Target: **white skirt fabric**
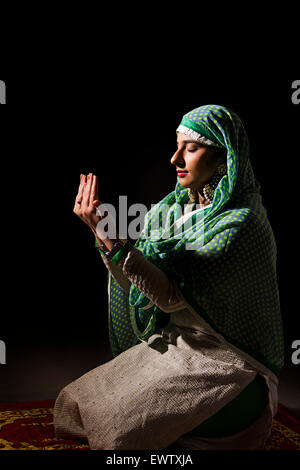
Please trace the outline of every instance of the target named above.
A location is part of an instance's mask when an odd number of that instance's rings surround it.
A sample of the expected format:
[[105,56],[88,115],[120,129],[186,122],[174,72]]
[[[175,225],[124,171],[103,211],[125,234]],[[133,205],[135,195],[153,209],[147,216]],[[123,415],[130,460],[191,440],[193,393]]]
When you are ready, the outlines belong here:
[[[116,450],[162,450],[176,442],[179,447],[185,449],[262,449],[271,431],[272,419],[277,409],[277,392],[278,380],[269,370],[249,356],[226,342],[191,310],[176,312],[170,316],[171,323],[147,340],[129,349],[110,361],[92,370],[65,387],[60,393],[55,403],[54,412],[54,426],[57,437],[87,440],[91,449]],[[269,403],[257,421],[244,431],[230,437],[211,439],[185,435],[217,412],[236,397],[255,377],[258,372],[264,376],[269,389]]]

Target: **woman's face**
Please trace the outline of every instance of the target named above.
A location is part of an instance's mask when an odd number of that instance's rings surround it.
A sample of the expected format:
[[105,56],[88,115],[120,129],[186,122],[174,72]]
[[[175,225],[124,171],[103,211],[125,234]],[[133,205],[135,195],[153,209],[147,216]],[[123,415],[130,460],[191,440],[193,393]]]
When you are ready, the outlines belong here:
[[224,157],[217,155],[214,147],[206,146],[182,133],[177,133],[177,144],[178,148],[171,159],[171,163],[175,165],[181,186],[198,190],[202,190],[203,187],[214,174],[219,164],[224,161]]

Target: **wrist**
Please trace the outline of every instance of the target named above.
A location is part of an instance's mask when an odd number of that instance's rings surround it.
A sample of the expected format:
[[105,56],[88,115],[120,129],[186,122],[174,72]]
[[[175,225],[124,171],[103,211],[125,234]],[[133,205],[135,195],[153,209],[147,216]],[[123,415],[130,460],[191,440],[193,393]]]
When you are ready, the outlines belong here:
[[117,242],[121,242],[119,238],[114,239],[106,238],[100,238],[98,234],[95,232],[94,231],[95,239],[95,246],[98,246],[104,252],[110,252],[114,247]]
[[105,239],[101,239],[101,241],[104,245],[106,247],[106,251],[108,251],[112,250],[115,244],[115,243],[119,240],[115,239],[103,238]]
[[122,260],[133,247],[131,243],[127,240],[123,241],[124,240],[117,240],[114,244],[112,249],[111,250],[106,252],[105,255],[112,263],[117,264]]
[[110,238],[104,235],[102,237],[97,230],[93,230],[95,237],[98,241],[98,243],[103,245],[104,246],[106,251],[110,251],[113,247],[116,242],[120,241],[119,237],[117,233],[115,234],[115,238]]
[[113,241],[109,240],[112,243],[108,244],[113,247],[110,250],[103,242],[103,240],[100,240],[96,235],[95,240],[95,247],[110,261],[115,264],[118,264],[120,260],[124,258],[127,254],[133,247],[131,243],[127,240],[122,240],[118,239]]
[[95,236],[95,246],[104,256],[107,249],[107,248],[97,236]]

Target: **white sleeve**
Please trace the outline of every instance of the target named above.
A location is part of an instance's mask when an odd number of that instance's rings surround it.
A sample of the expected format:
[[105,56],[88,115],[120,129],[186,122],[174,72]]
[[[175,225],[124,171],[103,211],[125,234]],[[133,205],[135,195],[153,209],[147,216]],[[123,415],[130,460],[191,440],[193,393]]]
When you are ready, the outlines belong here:
[[186,301],[174,280],[170,279],[162,270],[158,268],[152,263],[144,258],[143,254],[137,249],[134,246],[121,261],[117,265],[113,263],[101,254],[103,260],[107,268],[123,290],[129,294],[131,284],[136,286],[151,302],[159,307],[163,312],[170,313],[182,308],[186,305]]

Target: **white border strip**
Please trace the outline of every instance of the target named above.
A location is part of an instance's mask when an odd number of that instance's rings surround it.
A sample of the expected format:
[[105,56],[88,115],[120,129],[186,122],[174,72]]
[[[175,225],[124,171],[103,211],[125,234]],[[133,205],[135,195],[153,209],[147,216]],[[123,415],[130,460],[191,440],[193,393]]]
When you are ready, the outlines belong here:
[[202,136],[197,132],[185,126],[181,125],[179,125],[178,129],[177,127],[177,132],[180,132],[189,136],[193,139],[202,143],[209,146],[215,146],[213,147],[224,148],[220,145],[216,144],[210,140],[203,136]]

